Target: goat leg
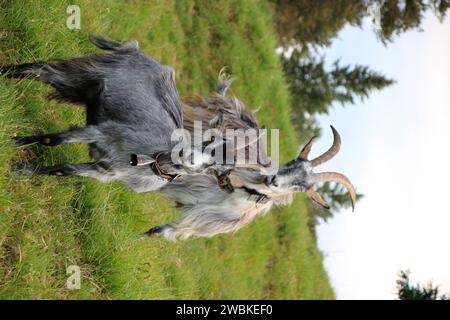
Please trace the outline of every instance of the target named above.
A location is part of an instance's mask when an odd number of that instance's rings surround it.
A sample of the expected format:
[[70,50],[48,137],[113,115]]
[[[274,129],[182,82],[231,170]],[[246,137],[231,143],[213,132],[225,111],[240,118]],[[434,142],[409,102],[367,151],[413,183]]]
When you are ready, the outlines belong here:
[[12,138],[17,144],[22,145],[26,145],[34,143],[37,143],[48,146],[55,146],[60,144],[76,142],[80,142],[91,143],[97,141],[101,134],[100,131],[93,126],[88,126],[81,128],[75,128],[64,132],[58,133],[47,134],[28,136],[17,136]]
[[30,77],[39,78],[45,65],[48,64],[45,62],[36,62],[32,63],[27,63],[16,65],[10,65],[0,66],[0,75],[6,74],[9,78],[19,78]]
[[61,164],[53,166],[35,166],[23,164],[17,164],[12,167],[12,170],[22,173],[24,175],[32,175],[36,174],[43,175],[66,176],[78,176],[89,177],[97,179],[101,181],[112,181],[114,176],[110,174],[98,163],[82,163],[80,164]]

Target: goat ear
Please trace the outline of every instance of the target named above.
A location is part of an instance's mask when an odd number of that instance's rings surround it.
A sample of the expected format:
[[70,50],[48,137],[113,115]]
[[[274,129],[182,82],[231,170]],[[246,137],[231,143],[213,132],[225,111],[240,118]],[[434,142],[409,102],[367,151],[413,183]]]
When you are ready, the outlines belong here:
[[154,158],[146,155],[136,154],[131,154],[130,159],[130,165],[134,166],[138,166],[147,165],[152,163],[156,161]]
[[316,203],[320,205],[324,208],[326,209],[330,209],[330,207],[327,203],[321,196],[320,194],[311,187],[306,192],[307,196]]

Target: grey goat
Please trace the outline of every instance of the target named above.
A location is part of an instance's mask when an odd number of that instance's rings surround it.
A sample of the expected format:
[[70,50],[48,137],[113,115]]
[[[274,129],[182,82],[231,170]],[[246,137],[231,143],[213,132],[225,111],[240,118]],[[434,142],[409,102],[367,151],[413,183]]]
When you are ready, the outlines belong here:
[[[231,82],[223,78],[215,95],[205,99],[200,97],[187,99],[184,105],[179,99],[172,69],[139,52],[136,42],[119,43],[98,37],[90,37],[91,41],[98,47],[112,52],[111,53],[51,62],[40,62],[0,67],[0,72],[15,78],[29,77],[51,85],[56,89],[51,98],[64,102],[86,105],[87,126],[59,133],[14,138],[18,144],[38,143],[50,146],[73,142],[89,143],[90,153],[95,162],[80,164],[64,164],[47,167],[37,167],[21,164],[16,165],[15,169],[27,174],[73,175],[91,177],[104,181],[121,181],[137,192],[160,191],[176,201],[183,210],[184,216],[181,220],[150,229],[146,235],[160,234],[169,239],[184,238],[191,236],[212,236],[217,234],[236,231],[257,217],[266,213],[274,205],[285,205],[291,203],[294,192],[306,192],[311,199],[325,207],[326,203],[313,188],[317,182],[332,180],[343,184],[349,191],[354,205],[355,191],[349,180],[339,173],[313,173],[312,168],[332,158],[339,150],[341,137],[333,127],[334,141],[333,146],[321,156],[310,161],[306,159],[314,139],[303,148],[299,156],[281,167],[277,174],[267,175],[264,169],[268,162],[265,153],[258,151],[259,162],[251,167],[226,167],[226,171],[216,166],[213,171],[199,167],[197,172],[187,171],[170,161],[168,156],[176,144],[170,139],[174,130],[184,128],[192,132],[194,120],[199,120],[222,131],[227,129],[252,128],[260,129],[253,115],[247,111],[239,100],[225,97],[225,93]],[[132,155],[144,155],[154,166],[152,171],[148,166],[130,166],[130,157]],[[161,163],[152,156],[163,154]],[[256,147],[253,141],[246,149]],[[163,171],[155,170],[162,167]]]

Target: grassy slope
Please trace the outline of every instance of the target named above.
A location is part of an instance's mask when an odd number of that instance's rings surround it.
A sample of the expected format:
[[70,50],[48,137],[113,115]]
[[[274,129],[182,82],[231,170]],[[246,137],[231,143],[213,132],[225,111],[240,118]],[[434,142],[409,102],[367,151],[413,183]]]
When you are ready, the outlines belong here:
[[[171,243],[161,239],[135,240],[135,235],[153,226],[174,219],[179,213],[157,194],[135,195],[118,184],[102,184],[83,178],[58,179],[54,177],[17,177],[9,171],[10,165],[19,161],[46,164],[87,161],[86,146],[75,144],[51,148],[39,147],[17,148],[8,139],[12,133],[29,134],[34,132],[64,130],[70,125],[83,123],[83,109],[45,101],[48,88],[36,82],[0,80],[0,298],[267,298],[334,298],[320,255],[308,230],[306,207],[300,196],[290,208],[277,209],[236,234]],[[218,71],[225,65],[237,77],[232,91],[253,108],[262,106],[258,116],[269,128],[281,128],[281,149],[285,160],[295,154],[298,143],[289,120],[289,97],[274,50],[276,43],[266,2],[260,1],[146,1],[71,1],[81,5],[82,29],[70,31],[65,27],[67,1],[46,0],[38,1],[0,0],[0,61],[5,64],[91,53],[95,50],[87,41],[88,31],[117,39],[139,38],[142,51],[176,68],[179,89],[182,94],[194,93],[207,94],[215,85]],[[81,290],[66,290],[66,265],[78,264],[82,271]]]

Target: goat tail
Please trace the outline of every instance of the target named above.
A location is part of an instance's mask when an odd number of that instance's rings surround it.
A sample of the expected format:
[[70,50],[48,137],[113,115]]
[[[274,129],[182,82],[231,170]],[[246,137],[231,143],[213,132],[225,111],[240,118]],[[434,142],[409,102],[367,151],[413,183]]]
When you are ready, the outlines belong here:
[[138,42],[134,40],[126,42],[123,43],[111,40],[106,39],[102,37],[91,34],[90,33],[89,38],[90,42],[100,49],[111,51],[127,50],[138,50],[139,48]]

